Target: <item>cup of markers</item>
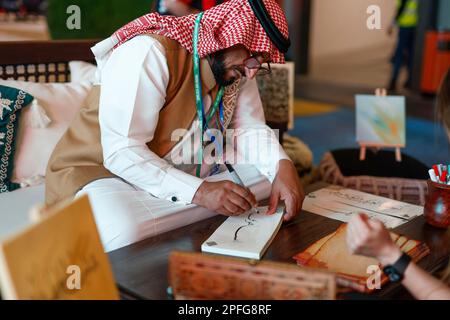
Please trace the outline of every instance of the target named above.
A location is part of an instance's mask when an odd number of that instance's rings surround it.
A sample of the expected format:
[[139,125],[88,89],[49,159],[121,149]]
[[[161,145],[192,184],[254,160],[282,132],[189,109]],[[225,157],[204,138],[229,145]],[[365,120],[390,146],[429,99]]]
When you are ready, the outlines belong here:
[[427,222],[431,225],[441,228],[448,228],[450,225],[450,165],[436,164],[429,171],[430,180],[428,180],[428,192],[425,203],[424,210],[424,215]]

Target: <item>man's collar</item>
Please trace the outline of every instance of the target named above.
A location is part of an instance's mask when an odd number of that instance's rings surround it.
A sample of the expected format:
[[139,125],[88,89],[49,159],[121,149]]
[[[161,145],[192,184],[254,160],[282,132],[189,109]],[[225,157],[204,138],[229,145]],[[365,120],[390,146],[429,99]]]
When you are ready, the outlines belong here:
[[200,62],[201,76],[202,83],[204,88],[202,89],[206,90],[205,93],[211,91],[216,85],[216,81],[213,73],[211,67],[207,58],[203,58]]

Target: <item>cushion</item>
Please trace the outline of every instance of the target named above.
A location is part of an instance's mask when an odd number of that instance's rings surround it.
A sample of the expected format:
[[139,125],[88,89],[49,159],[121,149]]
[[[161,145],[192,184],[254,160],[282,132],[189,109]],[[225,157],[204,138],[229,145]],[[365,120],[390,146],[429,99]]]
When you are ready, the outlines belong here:
[[308,173],[311,172],[313,163],[313,154],[310,148],[302,141],[296,137],[293,137],[287,134],[284,134],[282,146],[286,153],[293,162],[300,176],[303,176]]
[[95,83],[97,67],[94,65],[90,63],[83,61],[71,61],[70,63],[69,61],[69,66],[71,77],[71,82],[77,83],[82,82],[84,82]]
[[322,159],[319,168],[322,180],[328,183],[338,185],[357,190],[397,200],[419,205],[424,205],[427,189],[428,169],[426,165],[408,155],[402,154],[402,162],[396,162],[394,151],[381,151],[374,153],[369,151],[364,161],[359,161],[359,149],[340,149],[326,153]]
[[426,165],[414,158],[403,153],[401,162],[396,161],[394,152],[392,151],[381,150],[376,153],[368,151],[364,161],[359,161],[359,149],[338,149],[331,152],[343,175],[346,176],[358,176],[365,175],[381,177],[392,177],[428,180],[428,169]]
[[13,168],[14,164],[15,150],[20,125],[19,120],[22,113],[22,109],[29,105],[33,101],[33,96],[22,90],[11,87],[0,85],[0,193],[15,190],[20,186],[12,182]]
[[6,85],[24,90],[34,96],[50,118],[51,122],[47,128],[37,128],[30,126],[32,116],[31,109],[25,109],[20,120],[19,133],[18,133],[13,175],[12,180],[15,182],[21,182],[27,179],[40,175],[45,175],[47,164],[53,150],[59,140],[82,105],[92,86],[88,82],[80,83],[40,83],[17,81],[0,81],[0,85]]
[[13,192],[4,193],[0,194],[0,218],[0,240],[22,229],[30,224],[29,213],[31,208],[37,204],[42,204],[45,200],[45,185],[41,184],[41,185],[25,188],[18,189]]

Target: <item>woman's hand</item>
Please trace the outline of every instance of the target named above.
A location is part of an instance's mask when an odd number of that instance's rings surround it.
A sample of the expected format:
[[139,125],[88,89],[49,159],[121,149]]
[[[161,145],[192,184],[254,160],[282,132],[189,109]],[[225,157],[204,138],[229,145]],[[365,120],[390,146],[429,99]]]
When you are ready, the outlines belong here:
[[383,265],[387,265],[395,263],[400,257],[402,253],[392,240],[389,232],[381,221],[370,219],[366,214],[359,214],[351,219],[348,224],[347,231],[347,243],[351,253],[375,258]]

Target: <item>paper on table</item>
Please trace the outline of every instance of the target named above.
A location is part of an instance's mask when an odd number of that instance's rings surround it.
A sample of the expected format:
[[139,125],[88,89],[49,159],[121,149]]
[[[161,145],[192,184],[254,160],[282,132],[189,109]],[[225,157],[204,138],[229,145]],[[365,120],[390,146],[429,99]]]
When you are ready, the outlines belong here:
[[303,206],[303,210],[337,220],[348,222],[353,215],[361,213],[366,213],[369,217],[377,219],[383,222],[387,228],[394,228],[403,224],[418,216],[423,215],[423,207],[385,198],[354,190],[348,189],[338,186],[330,186],[309,194],[305,199]]
[[242,215],[230,217],[203,243],[201,248],[203,252],[214,253],[254,259],[260,259],[268,247],[281,226],[284,208],[280,207],[275,214],[271,215],[266,214],[268,207],[257,207],[257,213],[248,212]]

